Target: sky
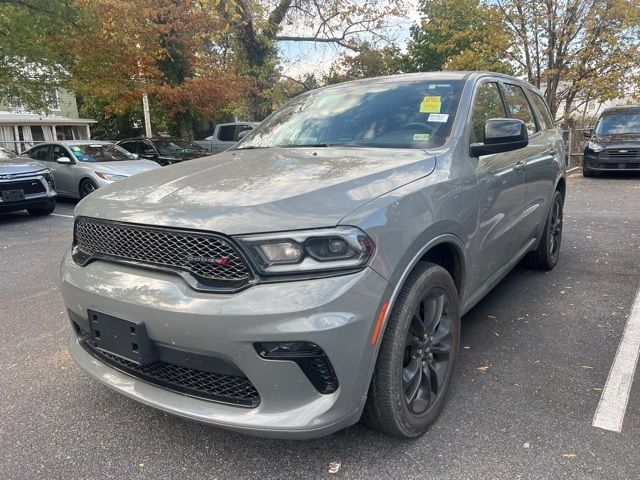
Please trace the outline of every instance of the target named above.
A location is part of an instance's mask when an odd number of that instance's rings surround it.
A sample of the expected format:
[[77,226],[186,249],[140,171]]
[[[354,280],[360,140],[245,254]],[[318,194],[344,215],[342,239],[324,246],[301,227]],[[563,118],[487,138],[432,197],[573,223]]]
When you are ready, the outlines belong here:
[[[300,42],[281,42],[279,46],[283,67],[283,74],[295,78],[300,78],[308,73],[322,74],[327,72],[334,60],[345,50],[337,46],[324,43]],[[419,0],[406,0],[408,7],[407,18],[398,18],[392,22],[393,28],[392,36],[396,45],[404,49],[411,25],[418,22],[420,15],[417,6]]]

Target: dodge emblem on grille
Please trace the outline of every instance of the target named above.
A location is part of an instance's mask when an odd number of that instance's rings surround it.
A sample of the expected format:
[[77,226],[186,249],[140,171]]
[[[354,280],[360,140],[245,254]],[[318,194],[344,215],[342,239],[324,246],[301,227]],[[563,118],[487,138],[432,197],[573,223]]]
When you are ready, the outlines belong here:
[[203,263],[214,264],[224,266],[228,264],[229,258],[225,256],[219,257],[192,256],[190,255],[185,258],[185,261],[191,263]]
[[7,175],[0,175],[0,179],[5,180],[9,180],[15,178],[15,175],[9,174],[5,174]]

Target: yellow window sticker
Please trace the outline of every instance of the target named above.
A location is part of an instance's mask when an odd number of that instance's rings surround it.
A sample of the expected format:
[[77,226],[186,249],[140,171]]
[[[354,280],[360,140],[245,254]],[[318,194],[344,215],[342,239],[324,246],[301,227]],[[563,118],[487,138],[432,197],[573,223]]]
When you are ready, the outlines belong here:
[[74,146],[73,145],[72,150],[76,152],[81,151],[80,147],[76,146]]
[[422,101],[420,105],[420,112],[427,113],[440,113],[441,105],[441,96],[425,96]]
[[413,140],[416,141],[428,141],[430,137],[430,135],[425,133],[423,134],[414,134],[413,136]]

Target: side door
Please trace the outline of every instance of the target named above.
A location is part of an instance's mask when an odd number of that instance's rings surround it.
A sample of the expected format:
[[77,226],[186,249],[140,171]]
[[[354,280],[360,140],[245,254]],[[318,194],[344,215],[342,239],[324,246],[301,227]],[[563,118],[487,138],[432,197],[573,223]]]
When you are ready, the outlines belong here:
[[[471,291],[481,286],[522,251],[525,240],[521,224],[526,201],[526,179],[523,166],[524,152],[516,150],[508,152],[487,155],[474,159],[476,181],[479,187],[478,204],[478,222],[474,247],[477,273],[473,276],[477,285],[471,285]],[[470,134],[469,143],[484,142],[484,126],[487,120],[494,118],[506,118],[507,114],[499,81],[495,79],[483,79],[476,87],[470,118]]]
[[547,219],[550,203],[555,186],[555,182],[558,178],[561,170],[564,170],[564,146],[561,134],[556,129],[550,112],[546,103],[539,93],[529,89],[526,92],[534,109],[540,128],[540,136],[535,139],[539,146],[539,155],[529,160],[526,167],[527,187],[527,203],[530,208],[535,209],[534,216],[535,216],[537,236],[541,236]]
[[[77,174],[76,158],[64,145],[54,144],[51,149],[51,164],[57,191],[62,194],[77,196],[79,180]],[[66,164],[62,164],[58,163],[58,158],[65,157],[70,159],[72,163]]]

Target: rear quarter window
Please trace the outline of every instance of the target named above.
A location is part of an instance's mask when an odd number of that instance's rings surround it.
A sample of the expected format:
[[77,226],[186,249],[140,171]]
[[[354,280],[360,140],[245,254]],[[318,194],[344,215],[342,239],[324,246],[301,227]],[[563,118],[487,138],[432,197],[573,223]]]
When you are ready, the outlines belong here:
[[547,105],[543,98],[535,92],[529,91],[529,96],[534,107],[538,114],[542,126],[546,129],[550,129],[554,128],[554,123],[552,119],[551,114]]

